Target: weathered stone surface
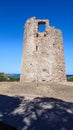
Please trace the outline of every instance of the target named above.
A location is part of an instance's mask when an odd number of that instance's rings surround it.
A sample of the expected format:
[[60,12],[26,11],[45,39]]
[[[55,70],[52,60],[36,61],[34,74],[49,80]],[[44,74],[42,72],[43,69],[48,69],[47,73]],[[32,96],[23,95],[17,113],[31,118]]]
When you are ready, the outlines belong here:
[[[30,19],[28,19],[25,25],[24,39],[23,54],[22,59],[21,72],[20,81],[23,82],[28,82],[37,81],[39,82],[44,81],[48,82],[59,81],[66,81],[65,67],[64,58],[63,46],[62,35],[61,31],[54,28],[49,25],[49,21],[47,20],[36,20],[35,16]],[[46,28],[46,31],[44,32],[39,32],[38,30],[39,24],[45,24]]]

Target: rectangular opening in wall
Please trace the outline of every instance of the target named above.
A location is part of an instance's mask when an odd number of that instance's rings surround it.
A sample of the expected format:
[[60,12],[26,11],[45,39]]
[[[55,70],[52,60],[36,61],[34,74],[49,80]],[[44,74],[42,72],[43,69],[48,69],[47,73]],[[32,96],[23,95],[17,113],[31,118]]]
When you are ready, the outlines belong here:
[[46,32],[46,23],[45,22],[42,22],[38,23],[38,32]]
[[36,46],[36,51],[38,51],[38,46]]

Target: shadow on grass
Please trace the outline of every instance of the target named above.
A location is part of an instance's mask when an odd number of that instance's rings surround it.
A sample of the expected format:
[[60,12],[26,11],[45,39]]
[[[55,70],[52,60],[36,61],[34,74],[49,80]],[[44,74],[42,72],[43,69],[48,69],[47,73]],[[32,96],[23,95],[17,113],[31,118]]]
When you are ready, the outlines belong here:
[[12,129],[3,128],[0,124],[0,130],[16,130],[12,127],[14,127],[18,130],[73,130],[73,103],[66,102],[58,99],[52,98],[45,98],[47,97],[40,98],[38,97],[33,99],[27,100],[23,97],[14,97],[10,96],[0,95],[0,122],[2,123],[6,123],[2,125],[6,125],[7,124],[11,126],[11,127]]

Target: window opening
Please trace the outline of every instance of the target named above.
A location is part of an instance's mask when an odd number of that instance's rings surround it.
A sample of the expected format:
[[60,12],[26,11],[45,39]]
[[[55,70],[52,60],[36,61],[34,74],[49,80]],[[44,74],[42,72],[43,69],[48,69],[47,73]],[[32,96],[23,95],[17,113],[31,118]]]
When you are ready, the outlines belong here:
[[45,22],[41,23],[38,23],[38,32],[46,32],[46,26]]
[[38,50],[38,46],[36,46],[36,52]]

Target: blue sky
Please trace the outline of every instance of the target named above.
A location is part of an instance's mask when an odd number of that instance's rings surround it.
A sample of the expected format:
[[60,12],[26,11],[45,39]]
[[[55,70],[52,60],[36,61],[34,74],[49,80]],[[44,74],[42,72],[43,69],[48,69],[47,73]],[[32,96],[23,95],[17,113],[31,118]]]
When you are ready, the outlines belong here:
[[24,25],[27,19],[33,16],[34,16],[38,19],[49,19],[50,23],[51,26],[55,26],[57,28],[61,29],[62,33],[63,33],[64,49],[65,58],[66,70],[66,74],[73,74],[73,0],[1,0],[0,3],[0,72],[9,73],[20,73],[21,65],[22,50],[23,42],[23,37]]

